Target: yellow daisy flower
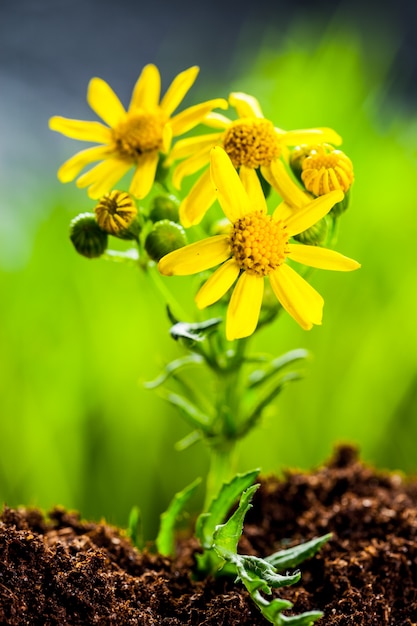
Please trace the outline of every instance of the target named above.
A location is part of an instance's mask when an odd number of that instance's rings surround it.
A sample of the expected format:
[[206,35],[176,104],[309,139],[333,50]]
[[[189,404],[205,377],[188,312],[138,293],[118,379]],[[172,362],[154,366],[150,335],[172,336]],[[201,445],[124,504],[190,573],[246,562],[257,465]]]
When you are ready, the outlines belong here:
[[[254,170],[259,168],[264,178],[268,181],[271,164],[279,160],[286,150],[287,146],[294,146],[303,143],[329,142],[336,145],[341,143],[341,138],[334,130],[327,128],[308,129],[288,131],[275,127],[271,121],[265,118],[257,99],[247,94],[235,92],[229,95],[229,102],[236,110],[239,119],[232,121],[219,113],[211,112],[206,116],[204,123],[220,130],[216,132],[178,140],[170,153],[169,162],[184,159],[175,169],[173,176],[173,185],[179,189],[183,178],[199,171],[209,165],[211,148],[217,145],[222,147],[228,154],[235,168],[246,167]],[[180,205],[180,218],[183,225],[188,227],[199,223],[215,200],[216,196],[210,178],[208,166],[191,189],[189,193]]]
[[334,204],[343,199],[343,191],[337,190],[309,202],[296,212],[288,212],[288,206],[285,202],[279,205],[272,215],[268,215],[266,202],[255,169],[242,165],[238,174],[227,154],[221,147],[214,147],[211,151],[211,177],[222,209],[231,223],[229,233],[214,236],[173,251],[161,259],[158,266],[163,275],[191,275],[220,265],[196,294],[196,303],[199,308],[204,308],[218,301],[236,283],[228,306],[226,320],[226,338],[232,340],[249,336],[255,331],[261,309],[265,278],[268,277],[273,291],[284,309],[306,330],[322,322],[323,297],[291,267],[287,260],[293,261],[315,268],[344,271],[350,271],[360,267],[359,263],[332,250],[313,246],[291,243],[291,237],[309,228],[330,211]]
[[81,188],[88,187],[88,195],[96,200],[108,192],[131,168],[135,168],[129,191],[134,197],[143,198],[148,194],[153,184],[160,153],[168,153],[172,138],[188,131],[201,122],[213,108],[227,108],[227,101],[223,99],[214,99],[188,108],[176,115],[172,115],[195,81],[200,68],[194,66],[177,75],[160,101],[161,82],[159,70],[154,64],[148,64],[144,68],[135,85],[127,112],[110,85],[100,78],[93,78],[88,86],[87,100],[91,108],[104,122],[76,120],[55,116],[50,119],[50,128],[74,139],[101,144],[82,150],[64,163],[58,171],[58,179],[64,183],[74,180],[86,165],[99,161],[94,167],[79,177],[76,184]]

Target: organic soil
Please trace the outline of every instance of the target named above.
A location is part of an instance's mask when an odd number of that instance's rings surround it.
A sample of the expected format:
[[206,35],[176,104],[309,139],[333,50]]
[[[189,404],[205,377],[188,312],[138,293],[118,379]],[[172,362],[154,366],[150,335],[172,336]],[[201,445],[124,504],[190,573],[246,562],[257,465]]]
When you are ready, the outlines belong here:
[[[263,479],[247,517],[239,552],[265,556],[291,543],[299,543],[330,531],[333,537],[315,556],[301,564],[302,577],[299,583],[280,590],[278,595],[292,601],[294,614],[309,610],[322,610],[325,616],[316,623],[328,626],[417,626],[417,481],[373,469],[360,462],[354,449],[347,446],[338,448],[329,463],[309,473],[288,471],[282,480],[272,477]],[[224,578],[195,581],[191,574],[197,547],[193,539],[181,541],[178,556],[173,560],[152,554],[149,550],[139,553],[131,544],[122,531],[105,524],[81,521],[79,515],[56,508],[45,517],[37,510],[6,508],[0,520],[0,624],[13,626],[130,625],[155,626],[199,625],[210,626],[259,626],[267,624],[240,583]]]

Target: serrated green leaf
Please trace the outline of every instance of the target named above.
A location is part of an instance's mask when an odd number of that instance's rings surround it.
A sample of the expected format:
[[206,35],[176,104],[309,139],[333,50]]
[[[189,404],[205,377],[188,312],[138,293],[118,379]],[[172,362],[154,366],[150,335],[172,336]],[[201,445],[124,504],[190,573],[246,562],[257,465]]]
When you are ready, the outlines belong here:
[[287,366],[301,360],[308,358],[309,354],[305,349],[294,349],[272,360],[269,364],[266,370],[254,370],[249,376],[249,382],[248,387],[253,388],[265,382],[275,375],[281,372]]
[[161,514],[160,523],[160,528],[155,542],[159,554],[166,556],[175,556],[175,527],[179,516],[183,511],[187,503],[198,487],[201,482],[200,477],[184,489],[176,494],[172,500],[167,510]]
[[226,559],[226,555],[231,554],[236,554],[238,542],[243,530],[243,524],[245,516],[251,506],[251,502],[254,492],[261,486],[257,484],[250,487],[243,492],[240,499],[239,506],[229,519],[225,523],[216,526],[213,537],[213,546],[216,551],[221,557]]
[[279,551],[264,558],[279,571],[295,567],[301,563],[306,559],[314,555],[321,547],[325,543],[332,537],[331,533],[315,538],[311,540],[284,550]]
[[236,563],[238,571],[239,577],[242,578],[241,574],[245,576],[248,582],[256,583],[260,579],[269,587],[262,590],[269,594],[271,592],[270,588],[278,588],[291,585],[299,581],[301,577],[301,573],[297,571],[292,574],[282,575],[265,559],[259,557],[242,555],[237,555]]
[[196,535],[200,542],[203,548],[211,548],[213,541],[213,537],[216,527],[223,522],[242,491],[249,487],[256,479],[259,473],[259,468],[245,473],[234,476],[230,482],[224,483],[217,497],[211,503],[207,512],[200,515],[197,520],[196,527]]
[[166,365],[163,373],[152,381],[145,382],[144,385],[147,389],[153,389],[158,387],[164,383],[168,378],[181,370],[186,367],[191,365],[199,365],[204,363],[203,357],[197,354],[191,354],[175,360],[171,362]]

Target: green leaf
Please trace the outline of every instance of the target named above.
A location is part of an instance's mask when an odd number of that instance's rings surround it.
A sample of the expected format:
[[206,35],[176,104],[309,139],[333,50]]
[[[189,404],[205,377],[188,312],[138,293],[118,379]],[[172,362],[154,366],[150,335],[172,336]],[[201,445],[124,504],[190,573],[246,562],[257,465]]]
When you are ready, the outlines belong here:
[[252,507],[251,502],[254,492],[261,486],[258,484],[250,487],[243,492],[240,499],[239,506],[226,523],[216,526],[213,536],[213,545],[216,551],[222,558],[226,558],[227,553],[236,554],[238,542],[243,530],[243,524],[246,513]]
[[164,556],[175,556],[175,529],[178,518],[183,511],[185,506],[196,490],[201,482],[200,477],[184,489],[176,494],[172,500],[167,510],[161,515],[160,528],[156,540],[156,546],[159,553]]
[[165,370],[162,374],[152,381],[145,382],[145,387],[149,389],[153,389],[163,384],[168,378],[181,370],[186,367],[191,365],[200,365],[204,363],[203,357],[197,354],[191,354],[183,357],[170,362],[165,366]]
[[213,538],[216,527],[224,521],[228,512],[229,512],[239,496],[243,491],[252,484],[259,474],[259,468],[243,474],[237,474],[229,483],[224,483],[217,497],[211,503],[207,513],[201,514],[197,520],[196,527],[196,535],[200,542],[203,548],[210,548],[213,543]]
[[264,394],[254,407],[250,411],[243,421],[239,431],[239,438],[243,437],[255,427],[262,415],[262,411],[274,400],[289,382],[300,380],[301,376],[296,372],[290,372],[283,376],[268,392]]
[[187,343],[201,342],[206,338],[208,334],[222,322],[222,318],[213,318],[200,323],[195,323],[177,322],[171,327],[170,332],[171,336],[176,340],[181,339],[186,340]]
[[211,423],[211,418],[192,403],[182,396],[171,392],[167,392],[162,394],[165,399],[171,404],[179,409],[188,423],[195,428],[199,428],[206,432],[209,431]]
[[127,533],[128,536],[136,547],[142,548],[143,544],[143,536],[142,517],[140,508],[138,506],[134,506],[131,510],[129,515]]
[[275,623],[276,626],[283,626],[287,625],[294,626],[310,626],[324,615],[321,611],[310,611],[298,615],[290,616],[280,615]]
[[329,532],[328,534],[318,537],[306,542],[284,550],[279,551],[265,558],[265,559],[279,571],[289,568],[294,568],[306,559],[314,555],[321,547],[325,543],[333,536]]
[[281,372],[287,366],[301,360],[308,358],[309,354],[305,349],[294,349],[272,360],[269,364],[267,370],[254,370],[249,376],[249,382],[248,387],[253,388],[265,382],[275,375]]
[[175,444],[175,449],[179,451],[183,451],[183,450],[187,449],[202,439],[202,435],[201,431],[195,430],[190,433],[184,437]]

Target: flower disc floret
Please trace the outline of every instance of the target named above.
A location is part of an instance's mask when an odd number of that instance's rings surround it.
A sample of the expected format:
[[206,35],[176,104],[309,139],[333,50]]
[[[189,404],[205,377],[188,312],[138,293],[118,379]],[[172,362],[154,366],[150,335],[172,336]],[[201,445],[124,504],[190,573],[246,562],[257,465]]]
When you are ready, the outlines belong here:
[[244,165],[248,167],[255,168],[262,166],[268,166],[272,160],[279,157],[281,153],[281,148],[271,120],[263,118],[244,118],[232,122],[226,131],[223,140],[223,147],[229,156],[235,168],[238,168]]
[[154,113],[144,111],[140,111],[127,117],[112,129],[112,135],[115,149],[121,157],[129,160],[134,161],[144,154],[162,150],[163,146],[163,130],[167,120],[167,116],[162,112],[158,111]]
[[260,212],[253,212],[237,220],[232,227],[229,239],[232,253],[240,269],[257,276],[265,276],[278,267],[284,262],[288,253],[288,238],[285,226],[279,221],[274,221],[271,216]]

